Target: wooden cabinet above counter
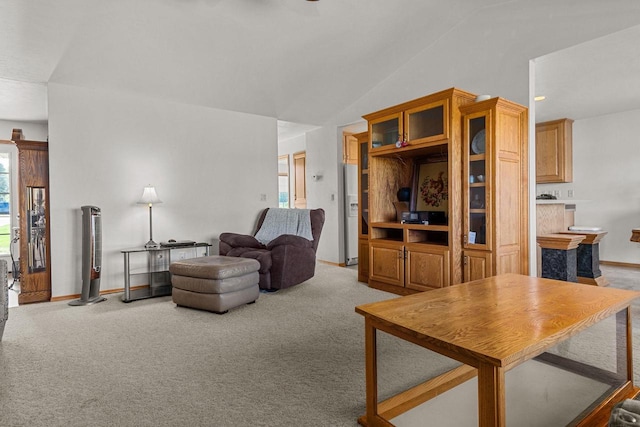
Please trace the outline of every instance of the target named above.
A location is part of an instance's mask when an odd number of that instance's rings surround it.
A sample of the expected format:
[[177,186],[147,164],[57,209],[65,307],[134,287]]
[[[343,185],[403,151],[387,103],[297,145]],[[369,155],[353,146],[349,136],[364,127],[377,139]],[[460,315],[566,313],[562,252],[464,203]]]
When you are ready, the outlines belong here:
[[573,120],[569,119],[562,119],[541,123],[536,124],[536,183],[567,183],[573,181],[572,153],[572,126]]

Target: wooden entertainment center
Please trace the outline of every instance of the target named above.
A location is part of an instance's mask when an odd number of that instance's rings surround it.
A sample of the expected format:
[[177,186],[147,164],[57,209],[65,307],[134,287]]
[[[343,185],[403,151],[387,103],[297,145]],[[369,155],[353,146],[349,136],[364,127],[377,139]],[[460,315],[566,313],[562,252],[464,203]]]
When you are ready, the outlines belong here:
[[[368,121],[367,138],[361,137],[367,148],[367,159],[360,161],[361,181],[367,180],[367,196],[360,205],[360,217],[368,234],[361,233],[359,260],[364,260],[359,276],[367,277],[369,286],[398,294],[407,294],[439,288],[504,273],[528,274],[528,108],[501,98],[494,98],[477,101],[475,94],[452,88],[362,116]],[[396,210],[398,189],[411,187],[410,211],[423,213],[419,221],[411,223],[399,221],[400,212]]]

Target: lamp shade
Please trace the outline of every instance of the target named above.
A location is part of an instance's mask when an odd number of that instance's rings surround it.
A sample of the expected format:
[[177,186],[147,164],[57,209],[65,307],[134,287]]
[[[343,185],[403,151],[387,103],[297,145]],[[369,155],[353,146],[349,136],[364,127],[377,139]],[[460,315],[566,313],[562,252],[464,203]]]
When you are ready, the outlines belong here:
[[140,199],[137,203],[140,204],[153,204],[162,203],[162,202],[158,197],[154,186],[146,186]]

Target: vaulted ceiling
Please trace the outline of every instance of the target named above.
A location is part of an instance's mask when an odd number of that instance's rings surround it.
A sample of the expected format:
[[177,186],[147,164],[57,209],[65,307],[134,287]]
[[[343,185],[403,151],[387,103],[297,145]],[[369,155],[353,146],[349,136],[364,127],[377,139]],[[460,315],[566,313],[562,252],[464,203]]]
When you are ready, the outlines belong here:
[[[154,98],[263,115],[290,122],[320,125],[365,95],[394,71],[463,22],[472,22],[475,13],[489,7],[500,23],[510,20],[505,5],[527,1],[481,0],[322,0],[315,2],[299,0],[3,0],[0,4],[0,119],[13,120],[47,121],[46,83],[53,82],[137,93]],[[616,89],[625,81],[625,107],[640,108],[640,84],[634,84],[640,75],[639,32],[636,27],[613,35],[614,39],[596,42],[594,46],[570,49],[570,56],[552,55],[539,59],[538,85],[549,99],[537,109],[541,116],[559,114],[550,107],[578,105],[590,93],[607,93],[605,74],[616,76]],[[605,57],[594,53],[594,47],[605,50]],[[554,93],[559,91],[563,97],[561,103]],[[518,22],[513,22],[513,33],[517,33]],[[576,93],[584,98],[567,98]],[[621,29],[631,26],[625,22]]]

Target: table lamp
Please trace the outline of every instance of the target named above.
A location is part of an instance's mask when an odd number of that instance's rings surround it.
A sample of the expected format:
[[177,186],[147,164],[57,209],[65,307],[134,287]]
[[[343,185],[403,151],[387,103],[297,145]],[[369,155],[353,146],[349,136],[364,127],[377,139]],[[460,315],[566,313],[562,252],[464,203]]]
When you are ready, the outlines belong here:
[[144,248],[156,248],[160,245],[153,241],[152,226],[152,205],[155,203],[163,203],[158,197],[156,193],[155,187],[150,185],[145,187],[142,195],[140,199],[137,203],[140,204],[148,204],[149,208],[149,226],[150,240],[145,244]]

